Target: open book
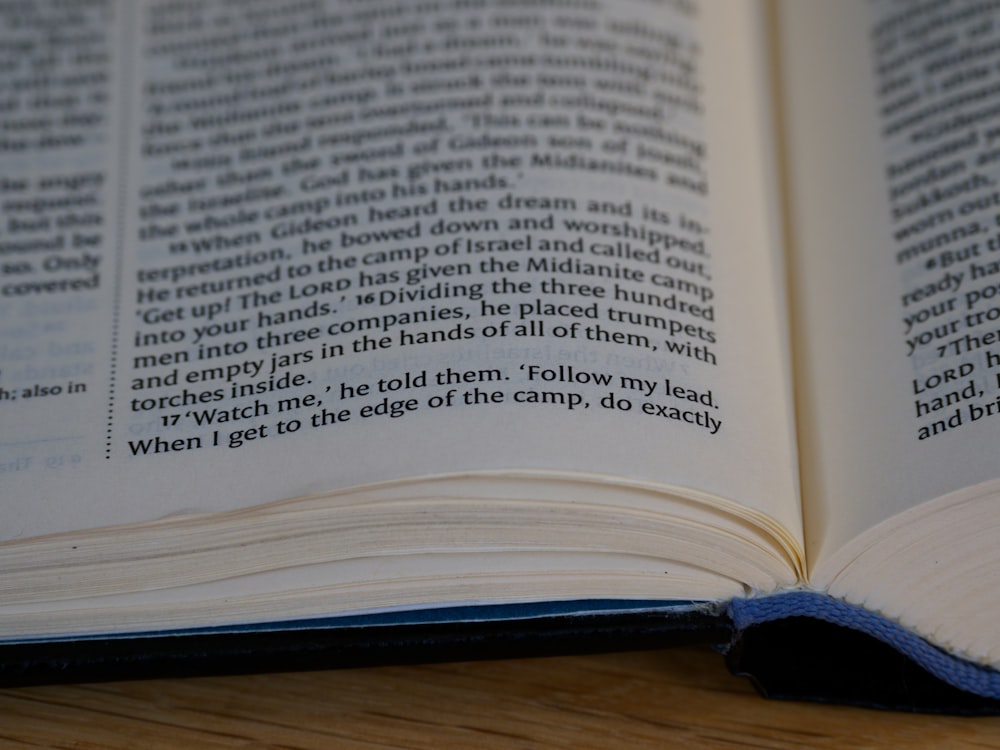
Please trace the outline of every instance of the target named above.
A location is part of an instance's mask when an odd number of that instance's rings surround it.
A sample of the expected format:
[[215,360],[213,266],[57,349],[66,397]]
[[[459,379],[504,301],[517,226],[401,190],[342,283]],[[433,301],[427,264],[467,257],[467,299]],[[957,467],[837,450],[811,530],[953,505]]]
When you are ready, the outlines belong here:
[[394,626],[469,623],[641,616],[668,623],[703,619],[737,630],[810,617],[873,632],[939,677],[979,696],[1000,698],[1000,463],[1000,169],[1000,24],[979,3],[793,2],[771,8],[749,2],[537,0],[85,2],[41,2],[0,7],[0,648],[7,682],[58,678],[125,641],[140,651],[209,634],[212,649],[238,634],[299,631],[391,642]]

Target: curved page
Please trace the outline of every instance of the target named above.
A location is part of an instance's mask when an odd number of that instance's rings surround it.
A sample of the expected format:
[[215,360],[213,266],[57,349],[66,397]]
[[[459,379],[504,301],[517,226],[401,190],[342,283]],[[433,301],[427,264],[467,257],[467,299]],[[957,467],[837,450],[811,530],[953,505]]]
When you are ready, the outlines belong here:
[[[0,457],[4,539],[236,509],[376,482],[471,471],[589,472],[724,498],[778,523],[792,548],[801,549],[781,285],[770,174],[769,102],[755,5],[731,11],[689,2],[515,6],[498,3],[208,3],[190,7],[149,1],[80,8],[71,45],[46,85],[59,89],[49,112],[18,111],[20,147],[2,151],[5,271],[0,300],[6,351],[0,371]],[[3,11],[32,17],[16,41],[25,58],[14,78],[27,86],[31,59],[43,56],[62,9],[41,3]]]

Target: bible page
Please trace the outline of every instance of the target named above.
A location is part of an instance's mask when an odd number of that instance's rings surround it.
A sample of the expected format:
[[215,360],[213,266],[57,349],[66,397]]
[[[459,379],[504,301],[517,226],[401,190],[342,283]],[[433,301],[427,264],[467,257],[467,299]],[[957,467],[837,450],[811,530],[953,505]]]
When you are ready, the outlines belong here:
[[707,496],[780,524],[791,548],[802,548],[774,182],[770,96],[759,6],[672,1],[507,3],[484,0],[199,3],[90,1],[76,4],[71,17],[55,1],[3,6],[0,151],[0,474],[5,539],[244,507],[376,482],[471,472],[592,473]]
[[[960,2],[926,6],[877,2],[793,3],[780,7],[789,161],[793,262],[798,300],[796,349],[801,367],[799,413],[803,430],[804,490],[810,563],[823,564],[853,538],[898,515],[917,511],[924,502],[992,480],[998,475],[993,447],[1000,438],[1000,393],[997,316],[997,148],[997,73],[984,62],[995,47],[1000,29],[984,6]],[[827,586],[843,556],[817,582]]]

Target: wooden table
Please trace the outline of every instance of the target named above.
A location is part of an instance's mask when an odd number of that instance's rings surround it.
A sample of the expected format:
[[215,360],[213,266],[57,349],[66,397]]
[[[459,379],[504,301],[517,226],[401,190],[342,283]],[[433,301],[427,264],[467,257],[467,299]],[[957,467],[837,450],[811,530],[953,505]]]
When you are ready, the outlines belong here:
[[1000,719],[923,716],[840,707],[768,701],[759,697],[744,680],[728,675],[719,656],[704,647],[682,647],[652,652],[230,677],[214,677],[23,688],[0,691],[0,748],[360,748],[624,748],[788,748],[815,747],[1000,748]]

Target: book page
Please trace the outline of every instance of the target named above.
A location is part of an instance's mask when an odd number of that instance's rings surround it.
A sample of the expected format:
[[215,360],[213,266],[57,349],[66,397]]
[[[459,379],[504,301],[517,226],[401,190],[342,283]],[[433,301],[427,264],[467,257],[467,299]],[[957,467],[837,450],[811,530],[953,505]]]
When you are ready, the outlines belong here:
[[511,4],[484,0],[377,2],[118,3],[97,0],[79,5],[70,24],[60,3],[4,6],[4,58],[0,312],[0,470],[5,539],[188,513],[221,511],[372,482],[460,472],[588,472],[697,490],[779,521],[797,546],[800,533],[773,186],[767,81],[756,5],[725,12],[690,0]]
[[960,2],[926,7],[888,2],[793,2],[781,6],[793,233],[793,256],[799,305],[796,343],[802,372],[799,412],[802,419],[807,540],[811,563],[821,562],[848,541],[885,520],[935,498],[997,477],[994,446],[1000,437],[998,364],[997,293],[997,134],[992,119],[998,105],[998,73],[985,60],[995,51],[1000,28],[984,6]]

